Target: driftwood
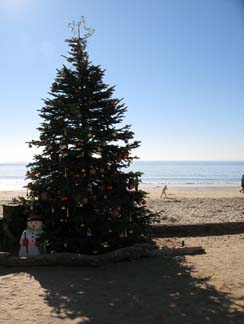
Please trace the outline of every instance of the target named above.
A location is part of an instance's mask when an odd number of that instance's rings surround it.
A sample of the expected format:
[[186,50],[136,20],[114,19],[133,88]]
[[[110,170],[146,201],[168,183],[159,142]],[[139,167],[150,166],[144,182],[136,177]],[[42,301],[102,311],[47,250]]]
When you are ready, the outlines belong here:
[[157,246],[150,244],[135,244],[134,246],[119,249],[102,255],[82,255],[74,253],[58,253],[32,257],[20,257],[14,256],[9,253],[1,252],[0,255],[0,265],[7,266],[98,266],[106,264],[129,260],[133,260],[138,259],[142,257],[161,256],[171,256],[191,254],[199,254],[206,253],[202,247],[176,248],[158,248]]
[[196,246],[192,247],[176,248],[163,248],[159,250],[159,255],[164,256],[175,256],[186,255],[190,255],[205,254],[205,251],[202,246]]
[[152,226],[152,232],[154,237],[184,237],[189,236],[187,237],[201,236],[218,235],[235,234],[244,233],[244,222],[226,222],[224,223],[214,223],[192,224],[180,224],[174,225],[158,224]]

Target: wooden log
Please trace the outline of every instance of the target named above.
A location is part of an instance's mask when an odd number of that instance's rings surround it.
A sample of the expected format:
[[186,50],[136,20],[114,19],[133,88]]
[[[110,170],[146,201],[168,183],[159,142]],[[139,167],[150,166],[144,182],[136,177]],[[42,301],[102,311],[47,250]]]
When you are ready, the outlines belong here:
[[174,256],[187,255],[191,255],[204,254],[206,253],[202,246],[195,246],[191,247],[175,248],[162,248],[159,250],[159,254],[162,256]]
[[9,253],[4,254],[0,255],[0,265],[5,266],[13,267],[20,266],[98,266],[110,263],[115,263],[123,261],[129,261],[137,259],[144,257],[161,256],[171,256],[191,254],[199,254],[205,252],[201,246],[193,247],[177,248],[173,249],[169,248],[164,248],[160,249],[156,246],[151,244],[135,244],[134,246],[119,249],[108,253],[107,254],[94,256],[88,255],[83,255],[72,253],[63,253],[49,254],[40,256],[30,257],[22,257],[10,256]]
[[193,224],[184,224],[172,225],[158,224],[152,226],[152,232],[154,237],[174,237],[199,236],[218,235],[235,234],[244,233],[244,222],[226,222],[224,223],[215,223]]

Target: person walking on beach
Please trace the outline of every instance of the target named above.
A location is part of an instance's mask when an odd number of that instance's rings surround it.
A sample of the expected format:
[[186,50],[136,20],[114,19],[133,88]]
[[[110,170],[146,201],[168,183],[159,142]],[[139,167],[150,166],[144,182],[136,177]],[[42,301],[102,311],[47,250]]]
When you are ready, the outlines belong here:
[[244,175],[242,175],[241,183],[241,187],[242,187],[240,191],[240,194],[241,192],[244,193]]
[[161,199],[164,194],[165,198],[167,198],[166,190],[167,192],[168,188],[167,185],[165,185],[162,190],[162,192],[160,196]]

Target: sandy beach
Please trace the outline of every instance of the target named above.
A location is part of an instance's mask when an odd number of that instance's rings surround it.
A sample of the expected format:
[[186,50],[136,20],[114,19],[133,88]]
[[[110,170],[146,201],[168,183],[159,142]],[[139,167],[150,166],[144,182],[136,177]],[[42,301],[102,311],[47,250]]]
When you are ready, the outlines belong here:
[[[109,265],[97,268],[75,268],[67,267],[43,268],[39,267],[31,268],[0,268],[0,323],[11,324],[15,322],[29,324],[47,323],[54,324],[79,323],[100,324],[140,324],[176,324],[181,323],[244,324],[244,234],[232,235],[178,238],[156,238],[158,246],[179,247],[183,239],[186,246],[202,245],[207,254],[181,257],[157,257]],[[168,198],[160,198],[162,187],[146,188],[150,194],[147,200],[150,208],[160,212],[162,223],[190,223],[218,221],[239,221],[244,220],[244,195],[239,194],[239,187],[197,188],[169,188],[167,192]],[[25,194],[25,192],[0,192],[0,201],[5,202],[13,197]]]

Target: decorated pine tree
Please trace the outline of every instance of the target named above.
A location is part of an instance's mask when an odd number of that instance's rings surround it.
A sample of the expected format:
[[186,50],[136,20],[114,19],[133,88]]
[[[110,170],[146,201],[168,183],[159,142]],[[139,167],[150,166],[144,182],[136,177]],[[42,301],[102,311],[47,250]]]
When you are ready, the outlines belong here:
[[28,146],[35,146],[41,148],[41,154],[34,155],[34,162],[28,165],[27,177],[30,181],[27,186],[29,193],[28,197],[31,212],[41,214],[45,225],[46,240],[50,251],[58,252],[62,251],[77,252],[90,254],[103,253],[107,251],[141,242],[151,240],[151,224],[155,219],[155,215],[150,212],[145,205],[145,192],[138,189],[141,173],[128,171],[128,167],[135,158],[132,154],[132,150],[138,147],[140,143],[133,140],[134,134],[130,129],[130,125],[123,125],[123,116],[127,109],[121,100],[113,97],[114,89],[103,82],[104,71],[98,66],[92,64],[89,59],[86,47],[87,38],[92,32],[85,27],[86,35],[80,37],[80,25],[85,22],[81,19],[77,26],[71,24],[72,29],[77,31],[72,38],[68,39],[69,50],[66,59],[68,63],[58,70],[56,78],[51,87],[50,98],[44,100],[44,106],[40,111],[40,115],[43,121],[38,129],[40,133],[39,139],[30,141]]

